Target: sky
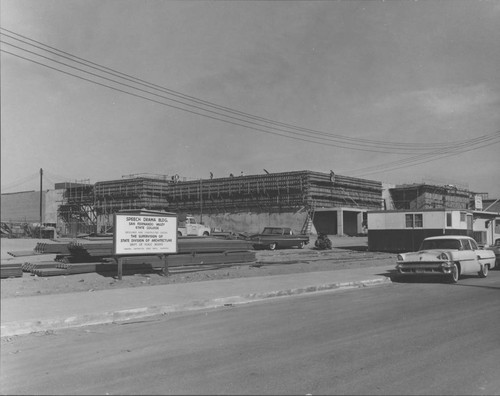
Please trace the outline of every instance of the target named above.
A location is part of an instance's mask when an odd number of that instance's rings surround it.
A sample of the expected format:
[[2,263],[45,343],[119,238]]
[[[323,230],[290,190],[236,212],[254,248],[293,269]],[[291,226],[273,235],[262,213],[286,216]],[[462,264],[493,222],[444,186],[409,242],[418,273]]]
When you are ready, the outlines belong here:
[[120,179],[132,175],[177,175],[188,180],[229,176],[305,170],[328,172],[396,184],[453,184],[500,199],[500,1],[459,0],[419,1],[188,1],[138,0],[0,0],[1,70],[1,193],[40,189],[40,169],[43,169],[43,189],[53,189],[54,183],[66,181],[94,182]]

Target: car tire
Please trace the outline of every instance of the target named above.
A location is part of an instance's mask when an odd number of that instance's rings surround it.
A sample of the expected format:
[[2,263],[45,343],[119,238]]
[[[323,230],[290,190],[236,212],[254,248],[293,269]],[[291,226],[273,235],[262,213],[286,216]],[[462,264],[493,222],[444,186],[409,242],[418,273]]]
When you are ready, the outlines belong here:
[[278,245],[274,242],[273,242],[269,244],[269,249],[271,250],[275,250],[277,246]]
[[487,264],[482,266],[480,271],[479,272],[479,277],[482,278],[486,278],[488,274],[489,270],[489,264],[488,266]]
[[209,236],[209,232],[205,231],[203,234],[203,236]]
[[298,246],[299,249],[303,249],[304,247],[304,242],[300,242]]
[[448,279],[450,283],[457,283],[460,275],[460,272],[458,267],[457,264],[453,264],[450,274],[448,275]]
[[178,231],[177,234],[179,237],[182,236],[182,233]]

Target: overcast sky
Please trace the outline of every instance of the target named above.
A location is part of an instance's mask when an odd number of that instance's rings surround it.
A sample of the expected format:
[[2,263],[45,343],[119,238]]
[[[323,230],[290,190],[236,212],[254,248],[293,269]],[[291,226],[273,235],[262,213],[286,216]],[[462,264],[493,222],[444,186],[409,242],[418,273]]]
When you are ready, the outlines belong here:
[[133,174],[177,175],[191,179],[236,175],[301,170],[329,172],[391,183],[416,183],[457,184],[500,199],[500,1],[239,1],[87,0],[1,0],[1,192],[39,190],[39,168],[44,170],[44,188],[53,188],[53,182],[88,180],[93,183]]

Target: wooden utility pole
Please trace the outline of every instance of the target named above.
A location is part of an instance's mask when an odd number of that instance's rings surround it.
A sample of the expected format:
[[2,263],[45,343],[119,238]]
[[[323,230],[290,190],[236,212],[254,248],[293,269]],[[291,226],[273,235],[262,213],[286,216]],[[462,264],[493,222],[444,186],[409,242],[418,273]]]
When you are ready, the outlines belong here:
[[199,189],[200,195],[199,193],[200,207],[200,223],[203,223],[203,202],[202,183],[202,179],[200,179],[199,184]]
[[42,228],[43,214],[42,195],[42,184],[43,174],[43,170],[44,169],[40,168],[40,204],[39,202],[40,208],[39,207],[40,213],[39,212],[40,217],[39,236],[40,240],[42,237]]

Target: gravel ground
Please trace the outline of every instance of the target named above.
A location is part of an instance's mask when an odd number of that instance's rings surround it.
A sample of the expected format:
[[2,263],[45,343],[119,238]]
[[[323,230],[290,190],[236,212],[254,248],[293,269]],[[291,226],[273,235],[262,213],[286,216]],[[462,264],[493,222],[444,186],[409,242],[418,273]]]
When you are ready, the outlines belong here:
[[[395,261],[394,254],[367,251],[367,237],[330,237],[333,245],[332,250],[318,250],[314,248],[315,237],[311,236],[311,242],[303,249],[288,249],[273,251],[256,251],[257,262],[251,264],[237,265],[218,269],[173,273],[168,276],[163,276],[159,273],[155,273],[123,275],[122,280],[117,280],[116,276],[93,273],[62,276],[42,277],[26,273],[20,278],[1,279],[1,299],[39,295],[68,293],[80,291],[85,291],[89,292],[108,289],[204,281],[211,280],[273,275],[335,270],[353,268],[392,265]],[[29,262],[53,260],[56,255],[37,255],[25,257],[13,257],[6,252],[24,251],[33,249],[40,240],[34,239],[3,239],[1,241],[1,262]]]

